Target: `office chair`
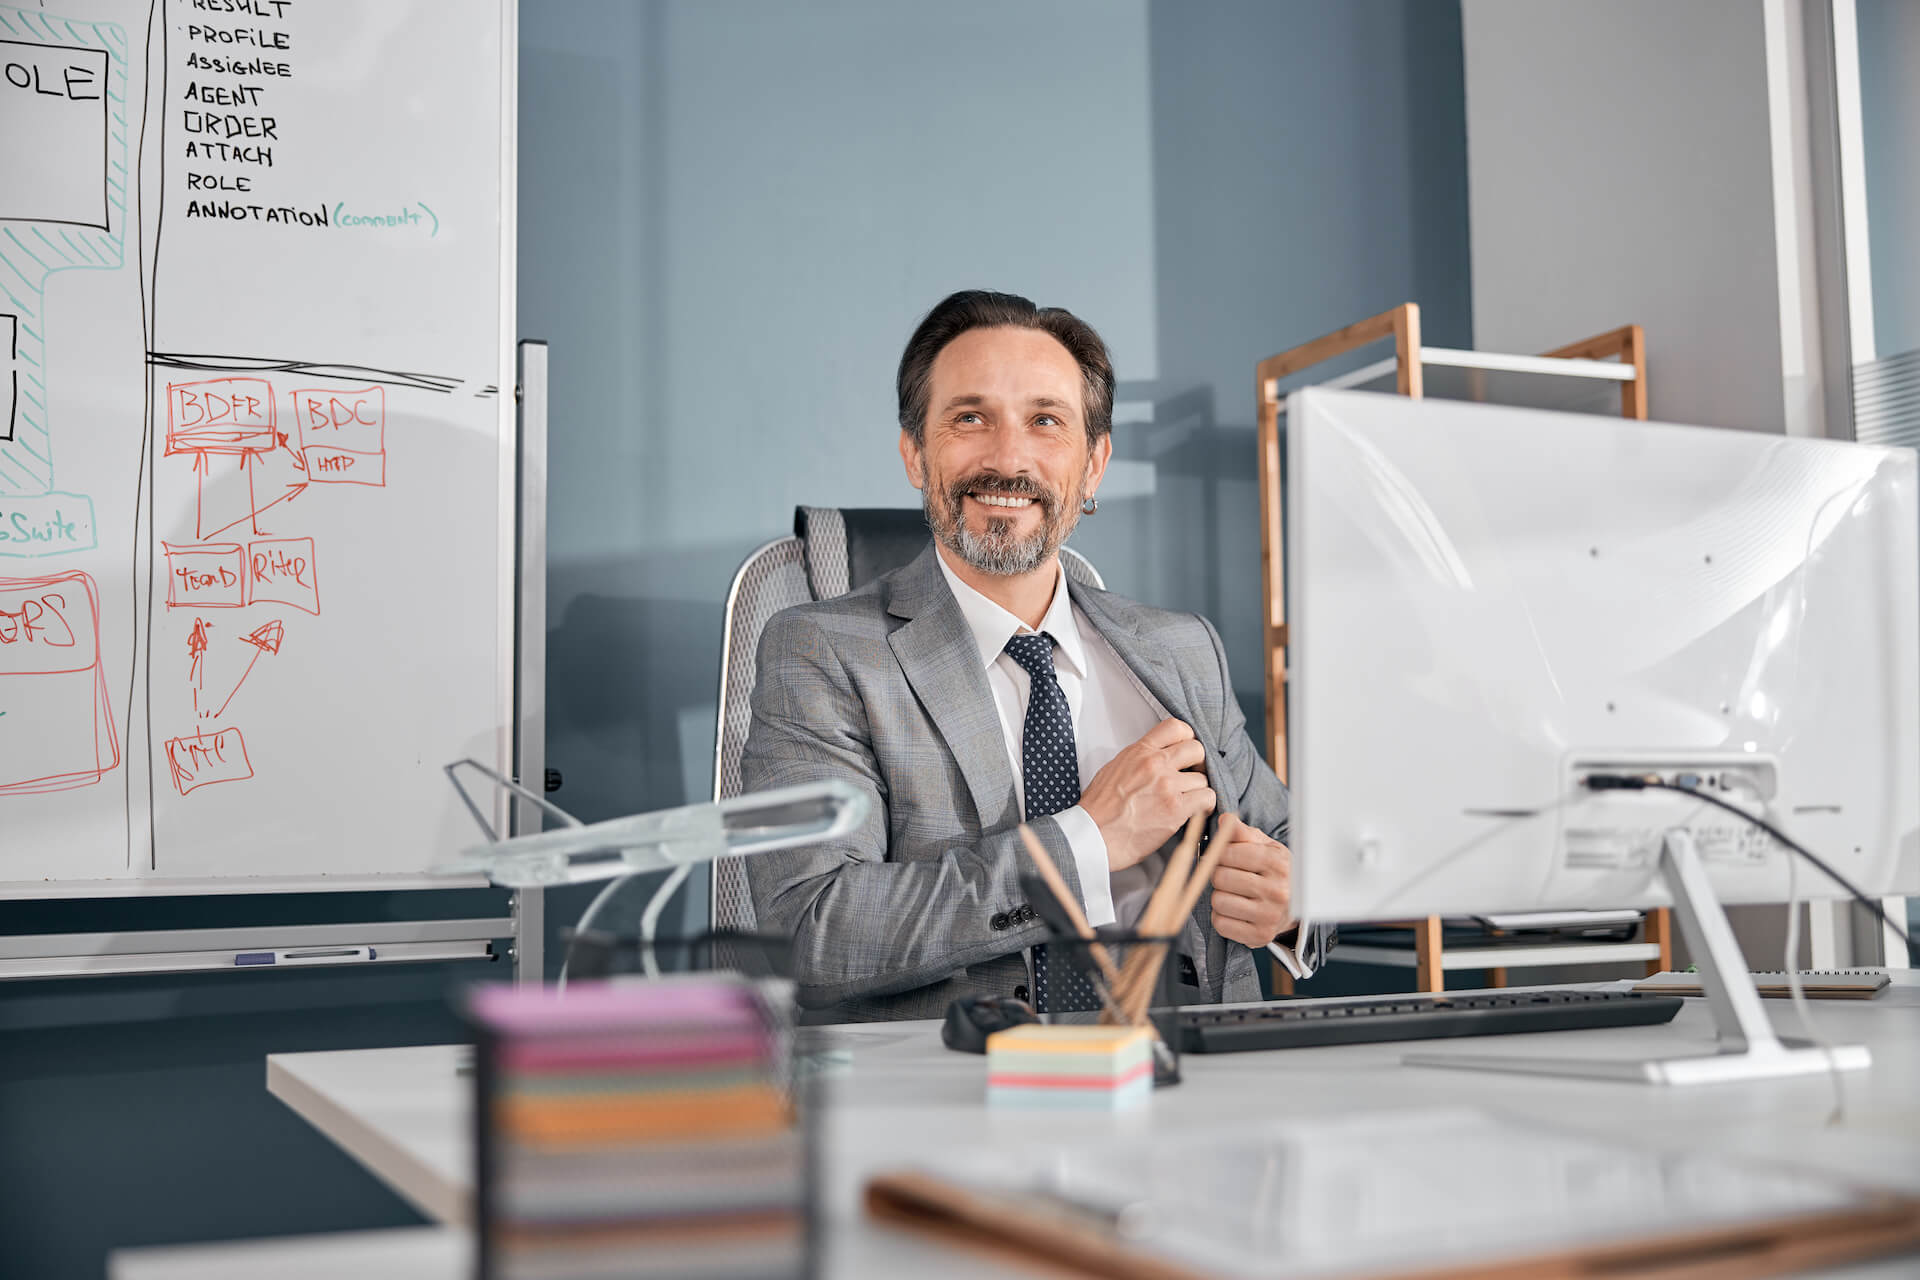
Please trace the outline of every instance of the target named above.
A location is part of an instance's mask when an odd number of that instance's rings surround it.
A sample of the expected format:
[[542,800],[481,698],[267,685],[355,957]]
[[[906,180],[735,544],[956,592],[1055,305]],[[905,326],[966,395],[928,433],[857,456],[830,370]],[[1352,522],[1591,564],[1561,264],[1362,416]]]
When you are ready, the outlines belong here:
[[[824,508],[801,506],[795,508],[794,535],[770,542],[749,555],[735,575],[725,601],[714,772],[714,799],[725,799],[741,794],[740,759],[749,731],[758,643],[767,621],[777,612],[792,605],[841,595],[913,560],[929,543],[930,533],[920,509]],[[756,921],[742,858],[722,858],[711,864],[711,925],[714,930],[752,932]],[[1079,583],[1104,590],[1102,576],[1073,548],[1061,548],[1065,572]]]

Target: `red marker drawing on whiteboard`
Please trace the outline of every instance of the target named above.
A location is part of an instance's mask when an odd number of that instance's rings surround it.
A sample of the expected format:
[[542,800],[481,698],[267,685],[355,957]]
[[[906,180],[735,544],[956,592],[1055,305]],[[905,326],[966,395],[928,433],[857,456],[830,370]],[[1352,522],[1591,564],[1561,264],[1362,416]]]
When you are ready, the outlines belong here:
[[204,687],[204,666],[203,661],[209,642],[209,629],[204,620],[196,617],[188,639],[188,649],[190,657],[189,681],[191,685],[195,711],[199,710],[201,692]]
[[261,626],[248,635],[240,638],[242,643],[254,646],[255,651],[239,679],[220,706],[213,714],[216,719],[223,714],[263,653],[279,654],[284,636],[284,627],[280,621],[274,620]]

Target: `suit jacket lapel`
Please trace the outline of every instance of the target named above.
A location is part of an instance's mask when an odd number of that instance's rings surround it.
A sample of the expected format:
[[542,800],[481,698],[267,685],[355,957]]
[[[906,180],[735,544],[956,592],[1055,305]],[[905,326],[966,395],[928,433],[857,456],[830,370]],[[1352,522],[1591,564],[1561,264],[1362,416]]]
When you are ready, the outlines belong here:
[[[1195,716],[1173,662],[1161,645],[1140,634],[1122,606],[1116,608],[1114,596],[1084,587],[1068,577],[1071,598],[1167,714],[1188,723],[1205,750],[1207,776],[1215,788],[1221,811],[1231,809],[1239,797],[1222,795],[1215,763],[1221,758],[1210,727]],[[1213,973],[1224,971],[1225,945],[1211,930],[1211,885],[1204,887],[1192,915],[1182,926],[1183,940],[1194,959],[1201,989],[1211,992]]]
[[1198,721],[1186,697],[1184,686],[1176,674],[1177,668],[1162,646],[1139,633],[1122,608],[1116,608],[1109,593],[1091,590],[1068,577],[1069,589],[1074,601],[1168,715],[1186,721],[1207,750],[1208,774],[1212,778],[1212,763],[1218,756],[1210,725]]
[[955,758],[976,807],[983,831],[998,830],[1018,822],[1017,801],[1003,727],[969,628],[934,558],[937,553],[931,545],[899,573],[892,582],[887,608],[892,615],[908,620],[889,635],[889,643],[905,676]]

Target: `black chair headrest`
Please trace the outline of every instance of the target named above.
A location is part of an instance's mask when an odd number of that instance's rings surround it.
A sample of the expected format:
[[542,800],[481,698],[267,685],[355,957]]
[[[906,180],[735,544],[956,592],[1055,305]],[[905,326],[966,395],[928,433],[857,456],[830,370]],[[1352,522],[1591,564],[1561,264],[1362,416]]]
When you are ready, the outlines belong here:
[[926,548],[931,536],[922,510],[910,508],[815,508],[800,506],[795,511],[795,532],[802,540],[809,582],[816,598],[826,598],[860,587],[912,561]]

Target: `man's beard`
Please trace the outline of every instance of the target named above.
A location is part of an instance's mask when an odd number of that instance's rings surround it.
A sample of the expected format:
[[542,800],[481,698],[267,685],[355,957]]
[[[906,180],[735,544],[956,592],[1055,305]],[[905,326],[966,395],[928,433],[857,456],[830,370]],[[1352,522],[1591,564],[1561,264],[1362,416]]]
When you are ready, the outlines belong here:
[[[977,472],[943,486],[928,484],[923,491],[923,511],[936,540],[973,568],[997,576],[1014,576],[1034,571],[1054,556],[1077,524],[1081,496],[1076,492],[1071,498],[1052,492],[1024,473],[1008,477],[989,470]],[[964,522],[963,505],[968,494],[977,489],[986,489],[1002,495],[1033,498],[1042,511],[1041,527],[1024,536],[1014,534],[1014,520],[989,516],[984,533],[977,534]]]

